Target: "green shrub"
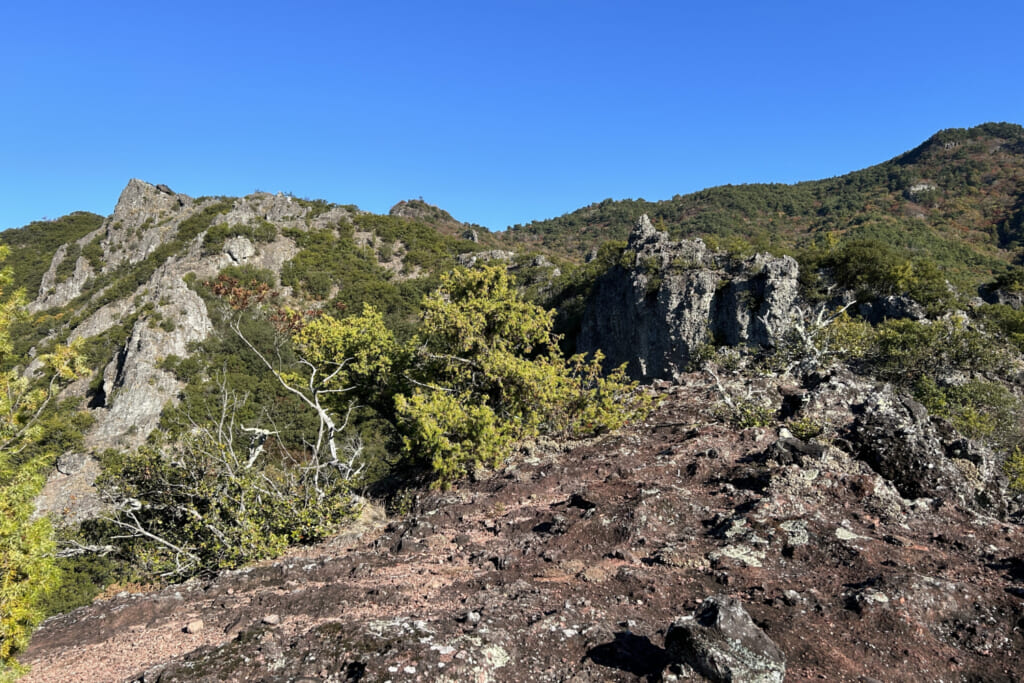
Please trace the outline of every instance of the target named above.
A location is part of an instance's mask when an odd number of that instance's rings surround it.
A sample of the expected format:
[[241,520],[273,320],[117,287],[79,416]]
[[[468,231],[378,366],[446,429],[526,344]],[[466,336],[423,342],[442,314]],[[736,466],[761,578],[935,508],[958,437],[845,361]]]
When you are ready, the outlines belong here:
[[909,387],[923,376],[935,377],[953,371],[985,372],[1005,369],[1009,360],[1003,348],[993,344],[992,338],[960,317],[950,317],[934,321],[888,320],[878,325],[868,357],[874,367],[882,377]]
[[[27,646],[32,630],[43,616],[42,606],[47,595],[58,586],[59,574],[54,561],[55,544],[49,520],[34,518],[34,501],[45,480],[44,473],[62,447],[77,445],[73,425],[64,425],[63,420],[52,420],[52,399],[62,384],[82,376],[85,371],[80,354],[81,342],[67,346],[54,346],[52,353],[40,355],[46,377],[36,386],[14,369],[0,372],[0,677],[18,669],[14,656]],[[10,321],[19,314],[23,301],[21,294],[6,294],[12,278],[10,268],[0,272],[0,357],[9,355],[13,348],[9,336]],[[0,245],[0,261],[7,256],[8,248]]]
[[805,416],[798,419],[791,420],[786,424],[795,437],[804,441],[808,441],[820,435],[824,432],[824,428],[822,424],[810,416]]
[[960,433],[970,438],[983,440],[1002,450],[1010,450],[1024,439],[1024,427],[1019,420],[1024,408],[1024,404],[1003,383],[974,379],[956,384],[940,385],[932,378],[926,375],[919,378],[913,388],[914,396],[933,414],[948,419]]
[[727,410],[727,419],[738,429],[744,429],[756,427],[767,427],[774,423],[777,414],[772,408],[752,399],[740,399],[734,401],[732,407]]
[[337,471],[303,455],[254,447],[252,437],[239,430],[220,429],[226,425],[209,425],[207,429],[181,439],[176,444],[158,443],[109,462],[98,484],[105,499],[115,510],[112,522],[118,529],[120,552],[146,578],[178,579],[240,566],[264,558],[278,556],[288,545],[320,541],[355,513],[346,478]]
[[[512,442],[542,433],[584,435],[617,428],[627,421],[645,416],[653,406],[653,398],[641,394],[620,368],[607,377],[601,376],[601,358],[561,357],[552,327],[554,314],[519,298],[504,267],[490,266],[477,270],[457,270],[442,277],[441,287],[423,300],[423,319],[413,340],[400,345],[384,325],[380,313],[367,305],[361,314],[338,320],[328,317],[318,318],[297,333],[295,341],[302,355],[325,373],[332,373],[337,388],[374,406],[402,437],[404,457],[431,468],[438,486],[446,487],[478,465],[493,467],[505,457]],[[335,368],[339,359],[348,359],[343,367]]]
[[40,602],[40,609],[46,617],[67,612],[90,603],[108,586],[118,580],[122,568],[112,557],[96,554],[86,553],[69,557],[57,558],[56,563],[60,578],[60,590],[53,591]]
[[1011,489],[1019,493],[1024,493],[1024,452],[1019,446],[1014,448],[1004,463],[1004,470],[1009,480],[1009,484]]

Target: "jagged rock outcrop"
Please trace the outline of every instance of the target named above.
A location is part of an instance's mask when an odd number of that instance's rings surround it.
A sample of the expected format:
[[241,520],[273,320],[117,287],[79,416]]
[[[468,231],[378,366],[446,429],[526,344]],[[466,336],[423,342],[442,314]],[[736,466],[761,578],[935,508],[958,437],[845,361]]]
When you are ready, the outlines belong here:
[[733,345],[744,344],[768,346],[787,329],[798,295],[798,264],[790,257],[777,258],[765,253],[737,262],[725,254],[711,252],[701,239],[674,241],[654,227],[644,214],[631,232],[627,246],[628,263],[613,268],[598,281],[584,317],[577,347],[584,352],[604,351],[609,367],[628,362],[628,374],[638,379],[670,378],[684,371],[698,349],[708,343]]
[[322,228],[331,226],[354,215],[349,207],[333,206],[321,211],[312,211],[308,202],[282,193],[273,194],[265,192],[256,192],[235,201],[233,208],[218,222],[249,225],[258,220],[264,220],[282,228],[290,228],[304,230],[311,228]]
[[981,298],[985,303],[1006,305],[1016,310],[1024,309],[1024,292],[1014,291],[989,286],[979,287],[979,294]]
[[[283,264],[298,251],[292,239],[279,235],[268,243],[255,244],[245,236],[228,237],[218,254],[204,251],[202,233],[153,270],[152,275],[129,294],[100,306],[69,331],[69,339],[89,338],[104,334],[127,319],[136,318],[125,344],[104,367],[100,387],[85,399],[95,419],[85,436],[86,447],[97,453],[108,448],[133,448],[142,444],[158,423],[163,408],[179,394],[183,384],[159,366],[167,356],[189,357],[192,345],[205,339],[213,329],[203,300],[185,284],[184,277],[190,273],[202,279],[214,277],[224,266],[248,264],[279,273]],[[109,272],[122,263],[137,263],[167,239],[171,239],[182,222],[207,205],[169,191],[139,180],[131,180],[123,192],[113,215],[96,231],[78,241],[79,248],[98,238],[106,260],[102,271]],[[71,472],[54,471],[36,504],[40,513],[55,513],[69,523],[93,514],[98,506],[91,485],[99,471],[94,459],[87,459],[84,465]],[[338,207],[320,214],[307,223],[309,208],[285,196],[260,193],[235,201],[233,209],[219,219],[234,224],[270,219],[305,230],[311,225],[322,227],[350,213]],[[80,295],[94,273],[86,258],[79,256],[73,276],[57,284],[56,272],[69,250],[68,244],[58,249],[31,311],[65,305]],[[65,397],[81,390],[78,382],[65,392]],[[28,372],[34,372],[39,361],[29,365]]]
[[[67,256],[70,246],[66,244],[60,246],[55,253],[50,267],[44,275],[39,289],[38,298],[30,303],[27,307],[28,311],[32,313],[49,308],[64,306],[78,296],[88,279],[94,275],[94,271],[86,258],[82,256],[77,257],[72,274],[66,279],[59,282],[57,269]],[[89,236],[77,242],[79,246],[88,241]]]
[[119,353],[106,367],[103,374],[102,395],[94,399],[98,409],[103,411],[86,436],[86,444],[97,449],[113,447],[133,448],[142,444],[157,425],[164,406],[181,391],[182,385],[172,374],[159,368],[160,361],[171,355],[188,357],[190,343],[204,340],[213,328],[201,299],[181,282],[165,281],[160,293],[167,303],[163,306],[174,326],[161,327],[152,317],[144,317],[136,321],[129,339]]
[[858,311],[863,318],[874,325],[888,319],[907,319],[920,321],[927,318],[927,313],[924,307],[909,297],[892,295],[863,303],[858,306]]
[[911,398],[898,395],[888,385],[869,395],[863,404],[855,407],[856,417],[844,435],[852,446],[852,453],[893,484],[904,498],[928,498],[972,508],[980,507],[991,513],[1004,514],[1006,505],[994,456],[954,433],[952,440],[944,442],[924,406]]
[[497,261],[510,262],[515,256],[515,252],[504,250],[486,250],[488,251],[472,252],[457,255],[456,261],[461,267],[471,268],[478,263]]

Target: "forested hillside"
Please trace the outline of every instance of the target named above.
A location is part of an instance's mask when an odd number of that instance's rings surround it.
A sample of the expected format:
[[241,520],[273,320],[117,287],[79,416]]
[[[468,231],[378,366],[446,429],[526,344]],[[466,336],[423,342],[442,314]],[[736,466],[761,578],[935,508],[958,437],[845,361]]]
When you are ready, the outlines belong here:
[[1005,270],[1008,263],[1020,263],[1024,218],[1024,127],[1000,122],[967,129],[945,129],[912,150],[884,163],[834,178],[797,183],[724,186],[659,201],[607,199],[556,218],[511,227],[506,238],[513,244],[539,248],[578,260],[606,240],[624,240],[637,216],[645,213],[676,237],[700,237],[713,246],[746,252],[757,250],[788,253],[856,240],[874,240],[915,258],[927,258],[941,266],[953,282],[970,288]]

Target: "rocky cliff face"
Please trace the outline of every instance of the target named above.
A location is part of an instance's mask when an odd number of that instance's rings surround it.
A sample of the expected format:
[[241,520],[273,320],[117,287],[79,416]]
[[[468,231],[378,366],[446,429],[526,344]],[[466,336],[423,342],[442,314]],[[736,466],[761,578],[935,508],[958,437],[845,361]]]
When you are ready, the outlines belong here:
[[645,214],[636,224],[627,241],[626,262],[608,272],[599,281],[584,317],[579,342],[581,352],[603,351],[611,367],[627,362],[629,375],[642,380],[675,377],[685,370],[699,348],[708,343],[732,345],[743,344],[771,346],[774,336],[784,332],[798,294],[798,265],[791,257],[776,258],[762,253],[739,262],[722,253],[712,253],[700,239],[675,242],[656,229]]
[[[257,244],[242,236],[230,237],[216,254],[204,251],[202,233],[154,269],[151,275],[134,290],[95,309],[70,330],[69,339],[94,337],[103,334],[131,316],[136,318],[127,341],[103,368],[100,388],[88,402],[96,421],[86,434],[86,446],[96,454],[107,448],[133,448],[142,444],[157,425],[163,408],[179,394],[183,384],[159,366],[166,356],[189,357],[193,343],[203,341],[213,329],[203,300],[185,284],[184,275],[191,273],[200,279],[211,278],[226,266],[248,264],[276,272],[298,251],[292,239],[280,235],[271,241]],[[92,277],[138,263],[176,237],[183,223],[219,199],[197,200],[173,192],[168,188],[132,179],[122,193],[114,212],[99,229],[78,241],[76,250],[67,245],[58,248],[30,311],[38,311],[67,306],[78,298]],[[288,196],[258,193],[235,201],[213,224],[249,225],[263,219],[281,228],[325,227],[351,214],[338,206],[309,218],[311,208]],[[68,471],[54,470],[38,504],[40,512],[59,512],[66,521],[74,522],[93,513],[96,507],[88,486],[99,471],[93,462]],[[96,273],[85,256],[78,256],[72,276],[60,282],[57,274],[68,254],[92,243],[102,249],[102,269]],[[103,295],[102,289],[80,304],[78,310],[90,310],[92,300]],[[70,387],[66,395],[85,394],[82,381]],[[77,491],[70,506],[65,493],[70,490]]]

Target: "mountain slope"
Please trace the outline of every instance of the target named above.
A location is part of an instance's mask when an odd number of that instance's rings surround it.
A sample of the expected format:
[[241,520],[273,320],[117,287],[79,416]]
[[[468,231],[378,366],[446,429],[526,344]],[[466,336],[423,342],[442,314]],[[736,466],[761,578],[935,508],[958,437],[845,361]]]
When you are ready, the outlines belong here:
[[[903,157],[841,178],[789,186],[722,188],[651,205],[677,234],[700,234],[705,241],[674,242],[645,218],[637,221],[629,243],[608,244],[584,267],[557,259],[571,248],[589,252],[641,203],[605,203],[563,218],[565,223],[528,240],[521,230],[497,236],[417,200],[400,203],[385,217],[351,207],[260,192],[242,198],[190,197],[133,179],[109,218],[79,215],[3,235],[22,257],[19,278],[36,289],[29,316],[19,324],[11,364],[38,357],[60,341],[83,339],[92,375],[73,384],[59,397],[60,409],[75,412],[83,434],[58,429],[53,442],[61,455],[38,505],[68,524],[93,517],[99,508],[93,482],[102,465],[147,442],[151,433],[174,440],[232,404],[237,426],[277,433],[279,452],[301,452],[316,429],[303,405],[287,393],[238,333],[239,329],[285,368],[300,367],[289,333],[317,314],[345,315],[373,303],[399,340],[414,334],[423,295],[435,288],[444,270],[489,260],[506,264],[525,291],[560,304],[566,331],[588,351],[604,348],[614,363],[629,363],[634,377],[685,382],[689,370],[705,366],[715,381],[704,398],[707,422],[783,429],[830,430],[826,442],[870,468],[905,498],[941,500],[968,515],[1018,519],[1021,507],[1002,466],[1022,442],[1020,352],[1024,345],[1024,312],[952,296],[944,284],[947,277],[968,293],[1014,260],[1021,223],[1020,128],[993,124],[968,131],[944,131]],[[393,496],[397,507],[422,494],[394,456],[395,430],[356,409],[353,434],[363,440],[367,485]],[[917,416],[908,430],[925,435],[911,446],[874,450],[856,432],[837,432],[836,420],[849,422],[851,402],[873,415],[896,406]],[[840,379],[858,390],[849,402],[820,415],[804,415],[795,395],[812,391],[842,366],[861,374]],[[797,250],[800,260],[715,251],[716,244],[749,253],[752,239],[778,251]],[[724,474],[733,488],[767,485],[764,471]],[[771,388],[744,385],[731,395],[722,384],[766,376],[786,378]],[[824,324],[840,305],[863,318],[840,316],[834,329]],[[862,427],[880,438],[896,427],[884,421]],[[805,455],[789,455],[776,464],[807,463]],[[930,296],[925,309],[905,296]],[[867,400],[873,394],[885,395],[886,407]],[[523,250],[548,251],[549,259]]]
[[721,247],[786,252],[829,239],[876,238],[931,258],[946,267],[953,282],[969,287],[976,286],[1018,259],[1024,221],[1024,127],[1004,123],[941,131],[914,149],[887,162],[835,178],[787,185],[765,184],[717,187],[663,201],[605,200],[556,218],[511,227],[507,236],[511,243],[580,259],[596,245],[607,240],[624,240],[636,219],[646,212],[656,224],[660,222],[676,237],[701,237]]

